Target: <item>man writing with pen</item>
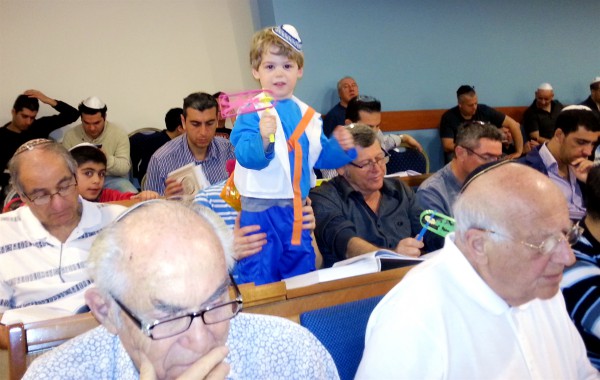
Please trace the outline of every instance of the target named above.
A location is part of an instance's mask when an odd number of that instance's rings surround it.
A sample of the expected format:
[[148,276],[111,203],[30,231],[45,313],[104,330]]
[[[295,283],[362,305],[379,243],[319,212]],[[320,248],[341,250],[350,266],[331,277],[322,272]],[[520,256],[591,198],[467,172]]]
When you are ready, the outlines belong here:
[[357,158],[348,164],[338,169],[339,176],[312,190],[310,196],[316,219],[315,237],[322,255],[324,267],[331,267],[335,262],[365,253],[384,248],[412,256],[419,256],[426,247],[429,233],[425,233],[423,241],[415,239],[421,229],[419,221],[421,209],[417,206],[413,191],[404,183],[395,179],[384,178],[386,171],[386,164],[389,159],[386,152],[382,149],[375,133],[370,127],[363,124],[351,124],[346,127],[352,136],[357,152]]

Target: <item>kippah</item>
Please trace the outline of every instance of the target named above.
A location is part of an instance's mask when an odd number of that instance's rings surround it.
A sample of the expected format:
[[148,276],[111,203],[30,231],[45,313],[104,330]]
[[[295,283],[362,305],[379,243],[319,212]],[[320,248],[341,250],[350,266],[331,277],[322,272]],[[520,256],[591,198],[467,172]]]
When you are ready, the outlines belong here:
[[77,148],[84,147],[92,147],[98,149],[98,146],[94,144],[87,142],[83,142],[81,143],[76,145],[70,148],[69,151],[70,152]]
[[564,107],[561,111],[561,112],[565,111],[574,110],[581,110],[592,111],[590,108],[584,105],[571,105]]
[[548,83],[543,83],[539,85],[538,90],[553,90],[553,87]]
[[461,85],[458,89],[456,93],[457,93],[457,97],[467,93],[475,92],[475,88],[474,86],[466,85]]
[[291,25],[287,24],[282,25],[273,27],[272,30],[277,36],[294,49],[299,52],[302,52],[302,41],[295,27]]
[[595,77],[590,84],[591,85],[595,84],[600,82],[600,77]]
[[101,110],[105,108],[106,106],[104,102],[99,98],[95,96],[91,96],[83,101],[82,104],[88,108]]

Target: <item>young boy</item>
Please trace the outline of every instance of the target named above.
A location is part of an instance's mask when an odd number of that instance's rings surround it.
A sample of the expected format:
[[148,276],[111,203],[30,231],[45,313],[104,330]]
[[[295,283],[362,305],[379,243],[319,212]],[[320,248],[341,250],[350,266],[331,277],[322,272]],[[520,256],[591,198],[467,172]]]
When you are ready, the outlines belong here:
[[78,191],[83,198],[89,201],[96,202],[107,202],[134,199],[145,200],[157,198],[161,195],[153,191],[143,191],[137,194],[130,192],[124,193],[113,189],[105,188],[103,189],[106,172],[107,160],[105,155],[101,149],[90,143],[83,143],[77,145],[70,149],[70,153],[78,164],[77,175],[76,175]]
[[[275,107],[238,116],[231,135],[237,161],[234,176],[235,185],[242,197],[241,227],[260,224],[262,232],[267,233],[267,243],[258,254],[251,256],[240,261],[235,270],[239,282],[253,282],[263,284],[315,270],[315,254],[311,244],[310,230],[302,230],[302,206],[316,181],[313,168],[338,168],[357,158],[352,137],[343,127],[334,130],[332,138],[328,140],[323,133],[320,115],[292,95],[297,81],[302,76],[304,60],[301,41],[295,28],[288,24],[258,31],[253,38],[250,56],[253,76],[275,101]],[[258,95],[257,100],[264,102],[264,95]]]

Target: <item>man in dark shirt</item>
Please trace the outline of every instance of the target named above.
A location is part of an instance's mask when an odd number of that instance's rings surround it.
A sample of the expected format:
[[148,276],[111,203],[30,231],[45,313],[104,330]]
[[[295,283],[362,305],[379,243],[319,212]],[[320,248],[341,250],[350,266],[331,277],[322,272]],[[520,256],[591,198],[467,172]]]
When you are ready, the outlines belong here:
[[359,89],[357,83],[352,77],[346,76],[338,81],[337,86],[340,102],[333,107],[324,117],[323,128],[325,135],[329,137],[337,125],[345,125],[345,115],[348,102],[353,98],[359,95]]
[[[27,141],[38,138],[48,138],[49,134],[55,130],[76,121],[79,117],[79,113],[77,109],[63,102],[50,98],[38,90],[27,90],[15,100],[12,111],[12,120],[0,128],[0,186],[5,187],[8,183],[9,175],[4,172],[10,159],[18,148],[20,146]],[[52,116],[48,116],[36,119],[39,108],[39,104],[38,100],[53,107],[60,114]]]
[[450,162],[453,156],[455,146],[454,141],[459,126],[465,122],[472,120],[488,122],[498,127],[502,127],[507,138],[506,141],[508,144],[512,140],[514,147],[508,147],[504,152],[511,155],[510,158],[517,158],[521,156],[523,152],[523,138],[519,123],[510,117],[484,104],[478,104],[478,98],[476,93],[474,87],[467,85],[461,85],[457,91],[457,95],[458,105],[445,112],[441,118],[440,127],[440,135],[445,155],[446,163]]
[[534,146],[545,142],[551,139],[554,134],[556,118],[564,106],[558,100],[554,100],[554,92],[552,86],[548,83],[542,83],[535,92],[535,99],[525,112],[523,119],[523,124],[528,140],[532,141]]
[[140,184],[147,170],[150,159],[155,152],[166,143],[183,133],[182,118],[183,108],[172,108],[166,113],[165,120],[166,129],[162,131],[148,134],[140,133],[136,133],[129,138],[130,142],[130,151],[133,173],[133,177],[137,178]]
[[600,77],[595,77],[590,84],[590,95],[585,101],[580,104],[589,107],[593,111],[596,116],[600,118]]
[[316,220],[315,237],[322,256],[324,267],[331,267],[335,262],[383,248],[412,256],[419,256],[424,243],[415,239],[421,228],[419,223],[420,211],[417,206],[413,191],[404,183],[396,179],[384,178],[388,156],[382,149],[375,132],[368,125],[354,123],[352,128],[348,127],[353,137],[358,156],[354,161],[338,170],[339,175],[311,191],[310,196]]

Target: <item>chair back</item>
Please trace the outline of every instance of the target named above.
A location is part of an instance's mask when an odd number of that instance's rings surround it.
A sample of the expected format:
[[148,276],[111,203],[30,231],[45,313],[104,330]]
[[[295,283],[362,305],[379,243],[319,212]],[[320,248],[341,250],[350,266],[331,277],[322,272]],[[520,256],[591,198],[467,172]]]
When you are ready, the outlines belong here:
[[305,327],[314,334],[330,353],[337,367],[341,380],[354,379],[357,370],[364,350],[365,332],[368,320],[372,311],[383,296],[377,296],[356,301],[306,312],[300,315],[300,324]]
[[427,154],[425,151],[421,152],[413,148],[401,146],[401,147],[396,148],[389,151],[390,159],[386,166],[387,170],[387,174],[391,174],[404,171],[411,170],[423,174],[429,173],[429,159]]

